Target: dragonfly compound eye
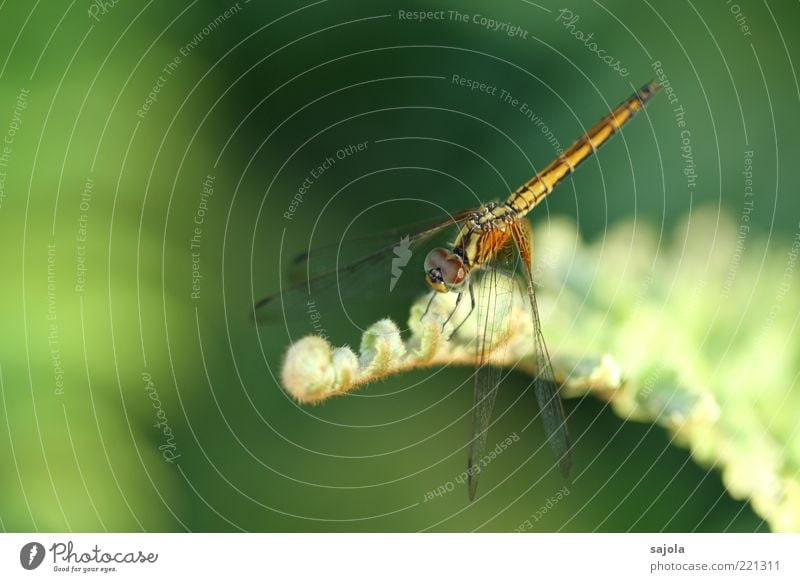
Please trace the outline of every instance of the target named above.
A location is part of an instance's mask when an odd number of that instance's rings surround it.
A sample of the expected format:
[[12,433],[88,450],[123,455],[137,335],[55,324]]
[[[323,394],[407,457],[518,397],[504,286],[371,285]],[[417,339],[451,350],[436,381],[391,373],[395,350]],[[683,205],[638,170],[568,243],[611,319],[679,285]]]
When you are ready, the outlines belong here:
[[443,248],[437,248],[430,251],[427,256],[425,261],[426,279],[429,285],[435,290],[439,292],[446,292],[461,285],[465,280],[467,275],[467,271],[461,258],[448,250]]

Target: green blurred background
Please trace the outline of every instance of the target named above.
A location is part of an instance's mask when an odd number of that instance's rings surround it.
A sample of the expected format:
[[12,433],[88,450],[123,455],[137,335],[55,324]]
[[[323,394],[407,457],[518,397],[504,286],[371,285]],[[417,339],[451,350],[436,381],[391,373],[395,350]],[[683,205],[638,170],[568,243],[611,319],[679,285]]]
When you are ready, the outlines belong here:
[[[638,86],[656,77],[658,60],[674,91],[673,104],[665,93],[547,201],[531,220],[543,229],[553,216],[572,218],[587,241],[600,241],[614,224],[631,218],[653,227],[665,246],[686,213],[703,206],[739,224],[743,212],[745,151],[752,151],[755,197],[749,225],[774,254],[785,254],[799,226],[798,85],[792,61],[800,46],[791,32],[800,23],[798,3],[570,2],[504,0],[497,2],[210,2],[30,3],[12,0],[0,4],[0,131],[6,135],[0,230],[3,251],[0,357],[0,529],[19,530],[508,531],[516,529],[564,486],[544,449],[539,423],[521,431],[537,408],[524,376],[511,374],[499,396],[490,444],[516,432],[521,439],[496,459],[481,480],[481,498],[469,505],[465,486],[426,502],[426,493],[454,479],[465,467],[471,393],[467,368],[413,372],[318,406],[297,406],[278,386],[280,360],[291,339],[282,325],[256,327],[247,320],[252,299],[278,287],[279,265],[308,244],[335,242],[359,211],[358,229],[380,231],[502,197],[555,156],[554,142],[515,107],[499,98],[452,83],[453,74],[504,89],[536,113],[563,147]],[[569,494],[530,528],[536,531],[767,531],[768,527],[744,500],[731,499],[716,471],[700,467],[657,426],[620,420],[598,399],[567,401],[579,478],[569,484]],[[343,147],[363,142],[367,148],[335,163],[313,182],[290,220],[282,216],[310,171]],[[358,342],[357,329],[330,316],[324,326],[333,344]],[[608,66],[570,31],[581,30],[628,69],[627,77]],[[476,14],[521,27],[517,37],[473,23]],[[400,19],[398,11],[444,10],[445,19],[417,22]],[[382,303],[380,313],[404,322],[409,302]],[[697,185],[685,175],[687,129]],[[735,281],[742,294],[755,286],[746,276]],[[469,16],[467,23],[448,18],[454,8]],[[201,274],[198,297],[192,297],[193,272]],[[562,8],[580,17],[567,29]],[[363,323],[376,319],[364,302]],[[686,127],[678,127],[677,107],[682,107]],[[213,195],[203,196],[204,182],[213,183]],[[707,251],[683,248],[680,257]],[[754,303],[777,289],[777,280]],[[297,333],[314,332],[305,321]]]

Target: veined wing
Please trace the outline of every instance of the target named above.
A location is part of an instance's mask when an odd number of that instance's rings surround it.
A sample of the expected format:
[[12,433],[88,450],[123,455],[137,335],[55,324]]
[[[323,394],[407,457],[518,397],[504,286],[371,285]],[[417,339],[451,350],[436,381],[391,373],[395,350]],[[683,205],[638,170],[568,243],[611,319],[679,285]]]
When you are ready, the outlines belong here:
[[555,380],[549,355],[542,332],[532,275],[531,227],[527,220],[524,219],[510,223],[511,233],[519,254],[531,308],[537,369],[537,374],[534,380],[534,388],[540,410],[546,438],[563,476],[568,476],[571,468],[571,444],[567,429],[564,411],[558,392],[558,385]]
[[469,499],[473,500],[476,494],[480,474],[486,464],[484,457],[492,412],[504,369],[492,364],[492,359],[500,359],[510,332],[513,295],[518,287],[518,282],[513,275],[515,258],[511,238],[506,243],[483,269],[473,275],[481,278],[478,282],[476,348],[477,352],[472,414],[472,434],[468,462]]
[[[393,257],[401,263],[409,259],[415,247],[424,241],[448,228],[456,225],[473,211],[465,210],[444,219],[394,230],[395,236],[391,233],[383,233],[355,240],[356,246],[364,253],[356,259],[346,263],[340,263],[338,253],[340,247],[332,245],[302,253],[290,262],[290,268],[305,268],[306,276],[303,280],[284,287],[279,291],[260,298],[252,305],[252,316],[257,323],[277,319],[281,312],[285,317],[295,309],[305,312],[307,304],[325,296],[341,299],[343,294],[364,292],[366,285],[358,278],[365,279],[379,271],[385,276],[387,291],[392,287],[392,281],[389,276],[393,269]],[[333,255],[333,261],[317,274],[312,274],[312,263],[318,255]],[[365,250],[372,246],[376,249],[371,251]],[[375,293],[376,289],[369,289],[370,293]]]
[[[465,217],[468,211],[463,211],[449,218],[432,221],[430,219],[386,229],[382,231],[349,238],[346,242],[356,245],[362,252],[354,259],[349,260],[343,259],[341,254],[342,240],[330,244],[316,245],[296,254],[287,265],[292,272],[288,275],[303,275],[290,280],[290,285],[305,283],[310,279],[324,275],[329,271],[346,270],[351,265],[371,254],[382,255],[390,255],[388,248],[398,249],[407,238],[412,245],[428,239],[435,234],[438,230],[428,235],[427,232],[433,230],[441,224],[445,229],[449,220],[450,225],[454,225]],[[322,271],[314,271],[314,263],[320,263],[329,266]],[[410,235],[422,235],[417,241]],[[340,263],[341,269],[336,268],[336,262]]]

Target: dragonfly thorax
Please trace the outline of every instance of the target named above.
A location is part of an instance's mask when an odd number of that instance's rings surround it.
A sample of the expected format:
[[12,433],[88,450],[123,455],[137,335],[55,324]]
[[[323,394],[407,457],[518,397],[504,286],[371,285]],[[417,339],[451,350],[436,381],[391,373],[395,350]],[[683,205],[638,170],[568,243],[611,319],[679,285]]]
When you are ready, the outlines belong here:
[[500,205],[494,202],[490,202],[475,210],[466,222],[466,226],[471,230],[476,232],[481,231],[485,231],[503,227],[503,223],[511,219],[517,217],[515,211],[506,204]]
[[491,203],[477,209],[463,224],[453,245],[455,254],[459,256],[468,270],[483,265],[494,256],[496,252],[506,244],[510,235],[509,224],[519,220],[518,213],[505,204],[500,205]]

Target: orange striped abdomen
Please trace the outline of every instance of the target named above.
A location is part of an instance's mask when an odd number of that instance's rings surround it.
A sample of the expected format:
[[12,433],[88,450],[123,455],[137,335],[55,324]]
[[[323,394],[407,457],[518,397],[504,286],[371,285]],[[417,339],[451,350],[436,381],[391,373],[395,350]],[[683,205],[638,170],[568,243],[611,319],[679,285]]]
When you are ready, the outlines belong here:
[[626,123],[630,120],[659,89],[657,83],[650,83],[622,103],[602,119],[539,173],[509,196],[506,203],[521,215],[525,215],[552,191],[558,183],[575,170],[577,166],[591,155],[606,142]]

